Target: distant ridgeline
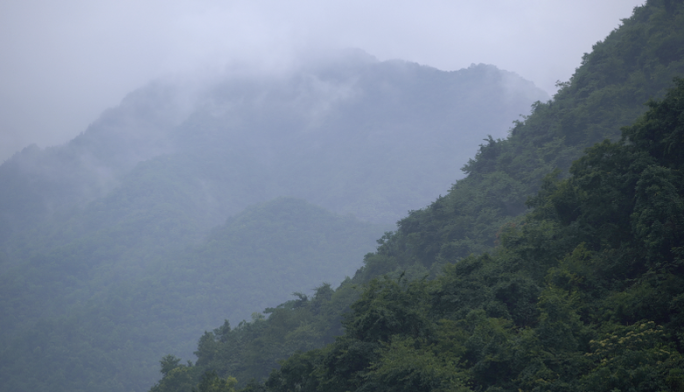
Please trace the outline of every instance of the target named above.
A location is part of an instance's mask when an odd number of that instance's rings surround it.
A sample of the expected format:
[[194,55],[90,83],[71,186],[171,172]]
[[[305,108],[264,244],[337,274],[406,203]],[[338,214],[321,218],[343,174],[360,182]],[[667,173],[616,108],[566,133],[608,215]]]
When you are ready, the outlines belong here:
[[[276,306],[298,290],[302,301],[313,293],[327,293],[362,266],[363,255],[378,249],[376,241],[410,210],[418,209],[449,189],[486,135],[504,137],[513,120],[528,112],[533,103],[549,97],[531,83],[491,65],[476,65],[452,73],[401,61],[380,62],[360,51],[353,51],[284,74],[226,78],[200,82],[155,82],[128,95],[118,107],[108,110],[83,133],[63,146],[44,149],[30,146],[0,166],[0,391],[145,391],[158,379],[159,358],[168,353],[190,357],[200,334],[227,319],[236,324],[257,310]],[[339,301],[341,308],[331,308],[325,326],[296,324],[309,343],[300,349],[319,347],[340,332],[340,312],[357,294],[352,292]],[[261,365],[244,369],[259,378],[294,351],[286,344],[268,358],[254,357]]]
[[684,2],[650,0],[583,58],[581,65],[550,102],[534,104],[532,115],[517,123],[506,140],[490,139],[463,169],[467,175],[433,203],[399,221],[399,229],[382,237],[377,251],[366,256],[356,275],[336,288],[321,284],[312,296],[301,295],[234,327],[228,322],[199,338],[196,363],[184,364],[172,354],[161,358],[162,378],[150,392],[191,391],[431,391],[684,391],[684,149],[684,80],[672,78],[684,76]]

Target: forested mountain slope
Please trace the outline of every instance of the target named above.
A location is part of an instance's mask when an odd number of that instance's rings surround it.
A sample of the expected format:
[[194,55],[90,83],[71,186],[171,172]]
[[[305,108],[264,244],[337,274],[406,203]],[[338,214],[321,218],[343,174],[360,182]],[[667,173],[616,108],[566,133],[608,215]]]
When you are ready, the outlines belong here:
[[[539,194],[528,203],[535,209],[517,224],[501,230],[500,244],[491,254],[473,255],[450,264],[434,280],[379,277],[370,281],[344,321],[344,334],[324,348],[293,355],[271,374],[262,389],[270,391],[416,391],[559,391],[682,391],[684,385],[684,183],[684,79],[679,79],[662,102],[650,102],[650,110],[632,126],[625,128],[619,142],[604,141],[595,145],[570,167],[571,177],[561,181],[548,176]],[[204,373],[204,383],[220,380],[216,373]],[[214,344],[228,347],[224,332]],[[172,370],[157,390],[176,375]],[[180,376],[187,367],[178,367]]]
[[457,171],[487,133],[505,132],[510,122],[547,94],[516,75],[485,64],[449,73],[403,61],[380,62],[364,53],[354,51],[279,75],[229,76],[201,81],[158,81],[129,94],[118,107],[108,110],[83,133],[65,145],[42,150],[31,146],[0,165],[0,370],[0,390],[123,391],[147,389],[156,379],[158,358],[170,351],[188,358],[199,334],[228,318],[235,324],[258,309],[284,301],[293,290],[306,294],[326,281],[336,285],[362,264],[362,255],[374,249],[376,239],[409,209],[420,207],[453,183]]
[[[350,217],[342,217],[298,199],[280,198],[250,207],[213,230],[207,239],[174,255],[149,261],[147,267],[133,265],[107,265],[91,268],[69,265],[74,261],[65,250],[32,262],[33,271],[15,267],[4,273],[0,295],[3,317],[0,323],[3,333],[0,373],[3,390],[86,390],[91,387],[100,390],[135,390],[151,384],[158,367],[156,360],[171,344],[187,356],[192,352],[198,333],[226,318],[233,320],[249,319],[253,309],[273,306],[296,290],[307,292],[314,288],[314,282],[338,282],[359,267],[364,254],[374,249],[375,239],[385,228]],[[18,295],[34,282],[49,282],[40,287],[29,287],[32,292]]]
[[[446,195],[400,221],[398,230],[383,237],[378,251],[365,257],[365,266],[335,291],[323,285],[313,298],[299,298],[269,311],[270,318],[240,325],[232,331],[227,324],[201,338],[195,366],[181,366],[173,356],[162,361],[164,377],[153,391],[209,390],[210,385],[228,387],[224,377],[236,377],[242,387],[253,377],[264,380],[280,355],[293,355],[262,384],[251,383],[248,390],[614,390],[682,390],[681,352],[682,220],[681,153],[684,84],[680,81],[662,104],[651,104],[651,111],[621,135],[620,128],[634,122],[648,107],[642,104],[652,98],[662,98],[676,76],[684,76],[684,3],[648,1],[583,59],[573,78],[564,84],[551,102],[534,104],[533,114],[516,124],[507,140],[490,139],[464,168],[468,176],[456,183]],[[604,139],[614,140],[596,145],[583,156],[584,149]],[[340,316],[351,305],[341,331]],[[294,354],[299,350],[309,350],[313,340],[321,348]],[[412,280],[426,275],[434,280]],[[388,272],[390,279],[377,279]],[[535,209],[523,217],[529,206]]]

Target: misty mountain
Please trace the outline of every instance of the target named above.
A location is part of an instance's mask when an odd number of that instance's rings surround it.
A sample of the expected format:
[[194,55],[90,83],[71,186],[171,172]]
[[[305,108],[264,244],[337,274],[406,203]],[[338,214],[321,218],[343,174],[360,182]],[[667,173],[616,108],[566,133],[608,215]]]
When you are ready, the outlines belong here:
[[364,53],[354,51],[283,74],[227,76],[197,80],[156,81],[129,94],[118,107],[106,111],[86,131],[65,145],[42,150],[32,145],[0,165],[0,247],[1,375],[8,390],[142,390],[155,381],[159,357],[170,351],[189,356],[198,333],[228,318],[235,324],[256,310],[278,304],[294,291],[312,290],[325,282],[337,284],[359,267],[364,254],[374,249],[375,240],[408,210],[419,208],[458,178],[458,170],[487,135],[504,136],[511,122],[546,94],[514,74],[484,64],[449,73],[403,61],[379,62]]
[[67,214],[127,183],[126,175],[139,163],[146,162],[137,171],[169,170],[163,175],[183,176],[185,182],[193,181],[192,207],[197,209],[197,222],[205,230],[250,204],[283,195],[302,198],[339,213],[351,213],[368,221],[392,223],[412,209],[420,208],[436,194],[446,191],[459,174],[458,170],[487,135],[503,136],[513,120],[528,112],[531,102],[548,99],[548,95],[514,74],[479,64],[452,73],[401,61],[378,62],[364,53],[352,52],[343,57],[283,75],[235,77],[201,82],[155,82],[128,95],[118,107],[108,110],[83,133],[64,146],[44,149],[29,147],[0,166],[0,207],[2,238],[57,214]]

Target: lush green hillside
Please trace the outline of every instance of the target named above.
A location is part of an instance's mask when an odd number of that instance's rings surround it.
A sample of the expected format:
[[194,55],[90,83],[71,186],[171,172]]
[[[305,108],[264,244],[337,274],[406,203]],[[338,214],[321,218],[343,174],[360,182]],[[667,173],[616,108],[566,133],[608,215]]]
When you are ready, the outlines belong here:
[[[642,104],[650,98],[663,98],[674,77],[684,75],[684,5],[680,2],[649,1],[586,55],[572,79],[564,84],[551,102],[535,104],[531,115],[515,125],[506,140],[489,139],[463,170],[469,175],[455,184],[445,196],[400,221],[398,230],[383,237],[378,251],[365,257],[365,266],[333,293],[323,290],[311,299],[291,301],[272,311],[271,317],[229,330],[225,326],[201,338],[196,366],[180,366],[167,356],[164,377],[153,391],[186,390],[200,381],[200,375],[235,376],[242,385],[252,377],[264,378],[277,354],[270,346],[305,351],[313,340],[322,348],[293,355],[261,385],[251,384],[251,390],[468,390],[682,390],[680,305],[682,292],[681,230],[682,170],[678,149],[682,139],[682,81],[662,104],[653,104],[650,112],[621,136],[620,128],[634,122],[648,107]],[[330,336],[340,332],[340,309],[352,308],[344,323],[344,335],[329,346]],[[300,325],[307,325],[310,341],[299,340]],[[354,282],[364,284],[360,300],[355,294]],[[596,145],[583,155],[585,149],[606,138],[614,141]]]
[[680,391],[684,389],[684,157],[684,79],[677,79],[677,85],[662,102],[650,102],[650,110],[631,127],[625,128],[620,142],[605,141],[592,147],[570,167],[571,177],[561,181],[548,176],[539,194],[529,202],[535,209],[523,220],[502,230],[499,246],[490,254],[471,256],[447,266],[435,280],[375,279],[368,284],[344,321],[344,334],[325,348],[292,355],[264,383],[269,391],[345,391],[358,390],[391,391],[439,390],[534,391]]

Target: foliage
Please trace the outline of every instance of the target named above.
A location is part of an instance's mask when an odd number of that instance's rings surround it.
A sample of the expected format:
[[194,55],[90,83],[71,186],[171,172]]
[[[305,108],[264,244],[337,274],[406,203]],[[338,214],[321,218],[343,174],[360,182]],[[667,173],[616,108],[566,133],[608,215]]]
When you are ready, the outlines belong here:
[[[681,230],[684,183],[680,177],[684,164],[646,142],[655,132],[667,140],[681,140],[684,136],[684,79],[678,79],[662,101],[650,101],[650,110],[631,127],[625,127],[620,141],[597,143],[572,165],[570,178],[559,180],[548,179],[533,203],[538,207],[517,225],[502,230],[501,243],[490,254],[474,255],[448,265],[434,279],[376,278],[366,284],[344,320],[344,334],[322,349],[297,354],[282,362],[264,384],[267,390],[282,391],[305,385],[308,390],[348,391],[395,390],[569,391],[574,390],[609,391],[680,391],[684,384],[680,309],[675,310],[684,294],[684,261],[680,250],[684,244]],[[653,123],[664,124],[654,130]]]
[[[508,140],[488,139],[475,158],[463,168],[469,176],[455,184],[448,194],[399,222],[399,229],[380,238],[378,251],[366,256],[364,266],[352,279],[363,289],[343,320],[343,334],[324,347],[297,353],[280,363],[260,387],[266,390],[404,390],[549,391],[596,390],[679,391],[684,384],[682,369],[684,274],[682,225],[683,169],[679,145],[684,138],[684,81],[677,79],[674,87],[665,92],[672,76],[684,73],[682,53],[669,44],[681,41],[683,3],[649,1],[584,57],[582,66],[550,102],[535,104],[533,114],[515,125]],[[644,116],[639,103],[653,97]],[[276,329],[277,320],[269,318],[263,322]],[[335,292],[349,290],[348,282]]]

